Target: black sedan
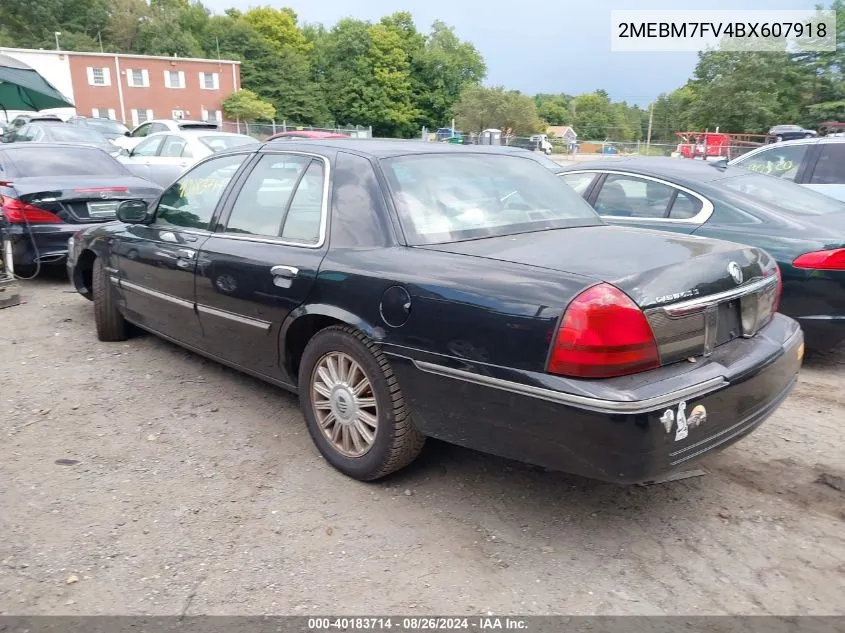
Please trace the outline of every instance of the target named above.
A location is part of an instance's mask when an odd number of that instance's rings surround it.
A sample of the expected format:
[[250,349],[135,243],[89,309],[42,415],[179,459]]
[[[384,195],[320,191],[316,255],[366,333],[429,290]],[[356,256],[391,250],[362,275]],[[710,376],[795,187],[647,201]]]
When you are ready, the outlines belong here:
[[797,125],[791,124],[785,125],[777,125],[771,128],[768,133],[769,135],[774,137],[777,142],[788,140],[792,140],[806,138],[811,138],[817,136],[817,132],[813,130],[809,130]]
[[783,279],[783,292],[780,311],[800,321],[809,348],[829,349],[845,342],[845,203],[784,180],[721,164],[668,158],[658,159],[633,158],[616,161],[597,161],[567,168],[561,172],[562,177],[589,201],[603,218],[610,223],[723,239],[763,248],[777,260]]
[[390,141],[271,142],[214,155],[185,172],[154,205],[128,201],[119,206],[117,222],[77,234],[67,268],[78,291],[93,302],[99,340],[124,341],[130,323],[298,394],[307,426],[322,455],[341,472],[364,481],[379,478],[412,462],[429,436],[549,467],[620,483],[653,480],[749,433],[777,408],[795,383],[803,352],[803,336],[796,322],[776,312],[780,282],[774,260],[761,249],[712,240],[608,226],[562,180],[530,158],[468,146]]
[[18,276],[29,277],[36,275],[42,265],[63,264],[68,253],[68,239],[81,228],[114,220],[118,203],[127,199],[156,199],[162,190],[159,186],[134,176],[120,163],[99,149],[81,146],[41,143],[0,145],[0,227],[8,239],[14,271]]

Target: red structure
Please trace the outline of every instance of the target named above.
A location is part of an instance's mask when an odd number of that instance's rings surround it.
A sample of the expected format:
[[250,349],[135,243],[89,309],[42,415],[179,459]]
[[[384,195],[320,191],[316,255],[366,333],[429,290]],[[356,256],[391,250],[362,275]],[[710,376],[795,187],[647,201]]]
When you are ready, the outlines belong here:
[[682,157],[703,160],[712,160],[731,159],[761,145],[775,141],[775,137],[768,135],[738,134],[732,134],[716,132],[677,132],[676,134],[682,141],[678,146],[678,152]]

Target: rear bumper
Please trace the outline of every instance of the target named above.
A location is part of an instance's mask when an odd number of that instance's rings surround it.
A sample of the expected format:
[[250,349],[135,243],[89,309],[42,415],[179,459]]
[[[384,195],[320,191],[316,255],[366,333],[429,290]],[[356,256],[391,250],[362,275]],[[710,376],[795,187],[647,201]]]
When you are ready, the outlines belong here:
[[775,411],[794,386],[801,363],[803,335],[795,320],[779,315],[753,339],[741,339],[716,349],[711,357],[693,363],[683,362],[635,376],[601,381],[573,380],[542,374],[455,362],[447,366],[443,357],[433,359],[411,358],[392,348],[386,348],[418,427],[427,435],[505,457],[605,481],[631,483],[656,480],[686,466],[710,452],[725,447],[747,435]]
[[61,263],[66,260],[68,253],[68,239],[77,232],[93,226],[99,226],[103,223],[81,224],[76,224],[56,223],[58,224],[30,225],[31,234],[24,225],[13,225],[6,233],[11,238],[14,264],[18,266],[24,266],[33,265],[39,261],[43,264]]

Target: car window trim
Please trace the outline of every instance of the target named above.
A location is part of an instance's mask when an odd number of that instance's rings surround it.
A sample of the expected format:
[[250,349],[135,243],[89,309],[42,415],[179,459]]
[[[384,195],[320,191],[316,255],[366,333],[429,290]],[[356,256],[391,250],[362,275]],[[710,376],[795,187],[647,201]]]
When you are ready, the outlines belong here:
[[[170,225],[166,225],[167,230],[175,231],[201,236],[210,236],[216,233],[220,215],[223,211],[223,205],[228,202],[234,184],[240,179],[244,168],[252,159],[251,152],[244,153],[244,159],[221,194],[206,226],[215,228],[198,229],[191,227],[174,227]],[[212,155],[194,164],[177,179],[174,184],[203,164],[209,161],[235,155],[243,155],[239,152],[225,155]],[[155,209],[151,225],[156,226],[158,211],[162,198],[168,189],[164,189],[155,202]]]
[[[651,222],[701,226],[713,215],[714,205],[709,199],[688,188],[663,179],[633,172],[605,169],[584,169],[561,172],[560,176],[567,173],[586,173],[593,172],[606,175],[619,175],[640,178],[659,183],[683,192],[698,199],[702,204],[702,209],[693,218],[680,218],[658,217],[660,218],[600,215],[601,218],[631,222]],[[597,186],[596,191],[601,191]],[[602,189],[604,184],[603,180]]]
[[[216,223],[214,233],[216,237],[241,241],[291,246],[316,250],[321,249],[327,242],[329,205],[329,195],[331,191],[331,162],[328,157],[315,153],[289,150],[279,151],[274,150],[257,153],[257,158],[250,167],[249,172],[238,178],[238,187],[231,197],[226,199],[226,207],[221,211],[221,216]],[[269,236],[251,235],[238,235],[225,233],[225,228],[228,224],[233,206],[249,175],[263,157],[269,155],[290,155],[307,157],[313,159],[307,163],[306,169],[315,158],[323,161],[324,170],[323,191],[319,235],[317,243],[309,244]]]

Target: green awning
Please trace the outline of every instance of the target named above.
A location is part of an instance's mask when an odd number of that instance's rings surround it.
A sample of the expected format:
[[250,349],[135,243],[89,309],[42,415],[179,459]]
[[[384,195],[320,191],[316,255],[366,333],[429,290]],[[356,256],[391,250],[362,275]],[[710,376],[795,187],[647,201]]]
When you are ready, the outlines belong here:
[[68,99],[34,69],[12,57],[0,54],[0,108],[7,110],[38,111],[52,108],[73,107],[73,103]]

